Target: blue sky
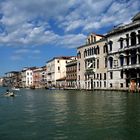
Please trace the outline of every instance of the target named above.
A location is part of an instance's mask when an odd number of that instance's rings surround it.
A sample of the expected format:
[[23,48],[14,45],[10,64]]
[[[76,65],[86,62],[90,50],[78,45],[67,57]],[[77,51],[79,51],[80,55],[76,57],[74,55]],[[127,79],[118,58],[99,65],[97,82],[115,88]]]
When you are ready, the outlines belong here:
[[95,32],[99,34],[104,34],[113,28],[113,26],[117,25],[121,23],[127,24],[127,23],[131,22],[131,18],[138,12],[140,11],[140,0],[76,0],[14,0],[1,0],[0,3],[0,76],[3,76],[5,72],[20,70],[24,67],[29,66],[44,66],[46,62],[50,59],[55,56],[70,55],[76,55],[76,48],[81,45],[85,44],[85,40],[88,34]]

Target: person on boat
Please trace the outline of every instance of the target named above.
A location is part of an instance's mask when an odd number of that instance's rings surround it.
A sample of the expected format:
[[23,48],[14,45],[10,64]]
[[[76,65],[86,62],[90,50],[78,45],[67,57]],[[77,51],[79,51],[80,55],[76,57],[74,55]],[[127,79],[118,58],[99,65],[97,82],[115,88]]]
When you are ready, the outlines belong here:
[[6,96],[8,96],[11,97],[9,96],[14,97],[15,96],[14,92],[10,92],[9,89],[7,89],[5,95]]
[[7,89],[6,92],[6,94],[9,94],[9,89]]

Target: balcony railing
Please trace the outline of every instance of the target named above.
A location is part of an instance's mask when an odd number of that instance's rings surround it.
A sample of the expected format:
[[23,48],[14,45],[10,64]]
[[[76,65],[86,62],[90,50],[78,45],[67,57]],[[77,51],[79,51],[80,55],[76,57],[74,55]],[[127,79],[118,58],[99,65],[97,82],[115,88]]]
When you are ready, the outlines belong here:
[[85,74],[90,74],[88,75],[93,74],[95,73],[95,69],[91,68],[89,68],[85,70]]
[[89,55],[91,56],[86,56],[85,59],[90,59],[94,58],[95,60],[96,56],[97,55]]
[[135,44],[137,45],[130,46],[126,47],[128,46],[124,46],[124,47],[119,49],[119,52],[122,52],[133,49],[136,49],[140,47],[140,44]]
[[127,69],[140,68],[140,64],[132,64],[130,65],[124,65],[119,67],[119,69]]

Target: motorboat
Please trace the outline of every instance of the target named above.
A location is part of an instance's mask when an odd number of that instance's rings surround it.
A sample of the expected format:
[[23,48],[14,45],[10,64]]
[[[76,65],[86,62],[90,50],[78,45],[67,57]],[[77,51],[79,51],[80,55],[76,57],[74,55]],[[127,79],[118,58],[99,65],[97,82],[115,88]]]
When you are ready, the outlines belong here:
[[12,90],[17,91],[21,90],[20,89],[20,88],[13,87]]

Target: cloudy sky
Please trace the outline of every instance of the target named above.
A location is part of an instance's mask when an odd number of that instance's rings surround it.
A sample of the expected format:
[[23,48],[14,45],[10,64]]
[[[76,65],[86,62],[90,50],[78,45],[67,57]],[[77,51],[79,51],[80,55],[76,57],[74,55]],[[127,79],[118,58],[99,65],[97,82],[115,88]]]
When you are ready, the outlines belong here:
[[81,45],[85,44],[85,40],[88,34],[95,32],[99,34],[104,34],[113,28],[112,27],[121,23],[127,23],[131,22],[131,18],[138,12],[140,11],[140,0],[0,0],[0,75],[2,76],[6,72],[16,70],[20,70],[24,67],[29,66],[41,66],[45,65],[45,62],[55,56],[70,55],[76,55],[76,48]]

